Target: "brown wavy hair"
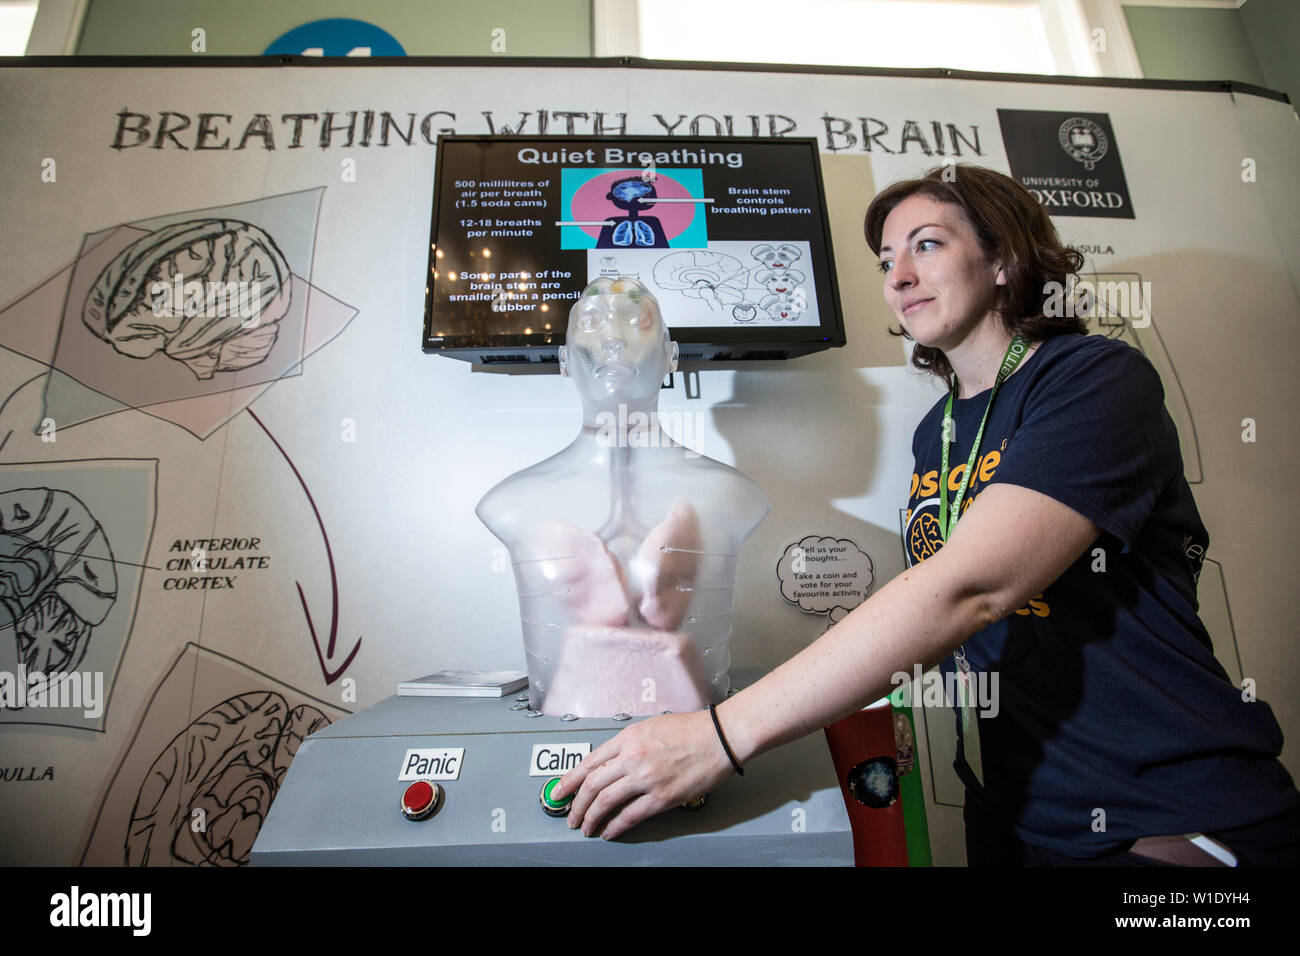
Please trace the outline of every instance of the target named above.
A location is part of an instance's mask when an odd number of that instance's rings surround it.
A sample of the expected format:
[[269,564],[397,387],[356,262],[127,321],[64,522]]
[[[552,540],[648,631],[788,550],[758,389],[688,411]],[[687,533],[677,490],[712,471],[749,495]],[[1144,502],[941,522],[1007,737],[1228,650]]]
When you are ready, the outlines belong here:
[[[874,255],[880,254],[883,227],[888,214],[907,198],[917,194],[960,207],[973,227],[983,250],[1002,263],[1007,286],[999,287],[995,307],[1008,331],[1032,343],[1062,333],[1086,333],[1086,326],[1079,314],[1084,308],[1061,309],[1065,314],[1054,318],[1044,314],[1044,306],[1053,293],[1047,283],[1055,282],[1064,295],[1069,275],[1076,276],[1085,259],[1079,251],[1062,244],[1051,218],[1029,191],[1016,180],[994,170],[968,164],[955,164],[932,168],[921,178],[896,182],[875,196],[866,213],[863,232]],[[954,372],[942,350],[917,344],[913,349],[912,364],[943,379],[951,389],[955,387]],[[891,334],[912,338],[904,329],[890,329]]]

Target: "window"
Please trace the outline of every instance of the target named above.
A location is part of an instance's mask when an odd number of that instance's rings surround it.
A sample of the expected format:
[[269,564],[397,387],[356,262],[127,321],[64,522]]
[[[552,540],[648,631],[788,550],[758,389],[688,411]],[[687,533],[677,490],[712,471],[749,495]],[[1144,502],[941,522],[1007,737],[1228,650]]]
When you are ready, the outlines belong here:
[[36,14],[37,4],[36,0],[0,0],[0,56],[19,56],[24,55]]
[[1090,45],[1090,33],[1082,0],[806,0],[794,5],[785,0],[655,0],[637,4],[638,55],[649,59],[789,63],[918,69],[939,67],[982,72],[1100,75],[1103,69]]

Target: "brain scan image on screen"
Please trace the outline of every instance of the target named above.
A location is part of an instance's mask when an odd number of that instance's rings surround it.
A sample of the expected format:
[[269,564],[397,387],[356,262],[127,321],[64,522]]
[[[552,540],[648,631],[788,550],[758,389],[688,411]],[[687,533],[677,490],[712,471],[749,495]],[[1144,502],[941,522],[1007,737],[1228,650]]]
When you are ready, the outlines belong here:
[[721,324],[732,326],[816,326],[821,320],[821,306],[816,294],[815,279],[806,265],[810,252],[806,242],[756,243],[727,240],[711,240],[707,249],[685,249],[666,251],[630,249],[594,250],[588,252],[588,274],[591,279],[636,275],[668,311],[673,328],[715,327]]
[[706,250],[685,250],[663,256],[654,264],[653,279],[659,289],[673,291],[699,302],[704,308],[721,312],[743,302],[750,275],[741,261],[731,256]]

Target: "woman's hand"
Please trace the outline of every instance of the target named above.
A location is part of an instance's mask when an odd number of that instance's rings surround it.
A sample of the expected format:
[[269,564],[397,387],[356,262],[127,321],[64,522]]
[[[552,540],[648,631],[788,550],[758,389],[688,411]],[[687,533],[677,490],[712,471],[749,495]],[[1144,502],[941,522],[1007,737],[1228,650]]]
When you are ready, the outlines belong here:
[[576,791],[567,819],[571,828],[580,827],[587,837],[599,833],[605,839],[612,839],[651,816],[709,792],[734,771],[720,743],[707,710],[685,714],[663,715],[632,725],[590,753],[579,766],[565,775],[552,793],[558,799]]

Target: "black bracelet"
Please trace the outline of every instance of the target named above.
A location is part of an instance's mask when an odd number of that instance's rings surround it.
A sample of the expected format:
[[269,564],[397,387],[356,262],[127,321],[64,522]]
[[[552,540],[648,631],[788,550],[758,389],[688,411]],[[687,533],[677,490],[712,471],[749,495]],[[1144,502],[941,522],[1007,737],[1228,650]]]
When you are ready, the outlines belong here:
[[738,775],[743,776],[743,769],[736,759],[724,735],[718,719],[715,705],[710,704],[709,709],[718,737],[725,752],[728,758]]

